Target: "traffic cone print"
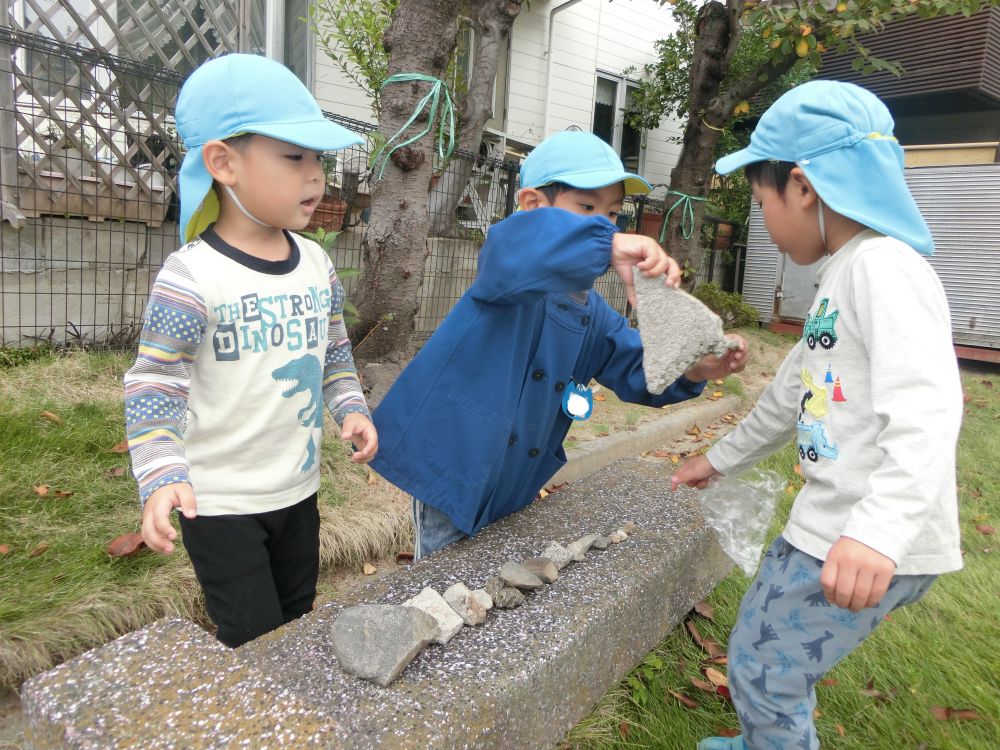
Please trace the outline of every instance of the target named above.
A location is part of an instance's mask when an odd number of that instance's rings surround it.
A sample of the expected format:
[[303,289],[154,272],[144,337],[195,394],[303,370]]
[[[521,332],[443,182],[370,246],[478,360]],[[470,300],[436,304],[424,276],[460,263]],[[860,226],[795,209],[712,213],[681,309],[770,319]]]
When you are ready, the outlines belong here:
[[826,383],[833,383],[834,381],[831,370],[831,366],[828,365],[824,381]]
[[834,384],[832,400],[834,402],[846,402],[846,399],[843,394],[841,387],[841,381],[840,377],[837,377]]

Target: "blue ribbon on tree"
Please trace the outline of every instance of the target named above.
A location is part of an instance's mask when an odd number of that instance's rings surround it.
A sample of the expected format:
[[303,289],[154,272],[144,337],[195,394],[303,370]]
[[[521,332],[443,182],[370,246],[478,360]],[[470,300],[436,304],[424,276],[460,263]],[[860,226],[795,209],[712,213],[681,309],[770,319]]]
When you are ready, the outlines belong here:
[[[431,89],[417,104],[411,116],[399,130],[381,146],[373,160],[373,166],[381,162],[377,177],[382,178],[386,163],[394,151],[418,141],[435,127],[435,120],[438,120],[437,147],[439,155],[443,160],[452,154],[455,143],[455,121],[454,110],[448,87],[439,79],[428,75],[413,73],[403,73],[389,76],[382,85],[383,90],[387,84],[415,81],[423,81],[432,83]],[[428,106],[429,110],[426,127],[418,133],[400,142],[396,142]],[[447,137],[447,149],[444,144]],[[440,116],[437,114],[440,105]]]
[[685,239],[690,239],[694,231],[694,216],[693,201],[705,201],[706,197],[694,196],[675,190],[668,190],[667,196],[674,195],[679,197],[665,214],[659,240],[661,246],[665,241],[665,237],[670,215],[678,206],[682,206],[681,225],[682,234]]

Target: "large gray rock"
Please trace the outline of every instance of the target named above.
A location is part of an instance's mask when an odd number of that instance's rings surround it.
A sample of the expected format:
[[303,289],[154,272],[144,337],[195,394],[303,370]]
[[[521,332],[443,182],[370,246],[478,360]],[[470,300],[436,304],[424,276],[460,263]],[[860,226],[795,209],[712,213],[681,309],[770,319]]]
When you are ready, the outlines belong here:
[[440,644],[445,644],[460,631],[463,625],[463,620],[443,597],[433,588],[425,587],[419,594],[404,602],[403,606],[415,607],[433,617],[438,626],[438,632],[433,640]]
[[542,557],[552,560],[558,570],[564,569],[572,560],[572,554],[567,548],[555,541],[550,541],[542,553]]
[[349,673],[384,687],[389,685],[424,647],[438,635],[438,623],[433,617],[416,608],[390,605],[358,605],[344,610],[332,625],[332,647],[340,667]]
[[721,356],[736,346],[725,337],[721,319],[698,299],[681,290],[665,287],[663,277],[646,278],[635,268],[634,275],[637,303],[637,316],[643,348],[643,364],[647,389],[650,393],[659,394],[695,363],[707,355]]
[[521,606],[526,600],[525,595],[518,589],[514,587],[506,585],[503,579],[498,576],[493,576],[488,579],[484,587],[485,592],[490,595],[495,607],[499,609],[514,609]]

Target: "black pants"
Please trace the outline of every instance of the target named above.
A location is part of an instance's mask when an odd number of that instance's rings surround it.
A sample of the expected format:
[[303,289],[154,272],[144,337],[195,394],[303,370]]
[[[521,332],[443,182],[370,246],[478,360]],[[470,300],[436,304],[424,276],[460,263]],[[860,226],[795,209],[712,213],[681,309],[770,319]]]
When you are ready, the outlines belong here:
[[235,648],[311,611],[315,597],[319,563],[319,517],[316,493],[291,507],[258,514],[185,517],[179,515],[183,541],[205,595],[208,614],[217,627],[217,638],[225,645]]

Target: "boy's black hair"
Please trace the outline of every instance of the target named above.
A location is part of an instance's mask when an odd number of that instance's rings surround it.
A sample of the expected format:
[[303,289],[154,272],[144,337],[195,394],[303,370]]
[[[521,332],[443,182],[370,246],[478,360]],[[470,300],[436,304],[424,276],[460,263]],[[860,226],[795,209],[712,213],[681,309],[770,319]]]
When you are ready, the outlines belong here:
[[246,146],[255,134],[253,133],[241,133],[241,134],[229,137],[223,140],[226,144],[234,148],[238,151],[242,151]]
[[745,166],[745,175],[748,181],[753,185],[775,189],[779,194],[783,195],[788,182],[791,170],[796,166],[794,162],[765,160],[751,163]]
[[555,202],[558,195],[567,191],[576,189],[566,183],[558,182],[554,182],[537,188],[543,195],[545,195],[550,204]]

